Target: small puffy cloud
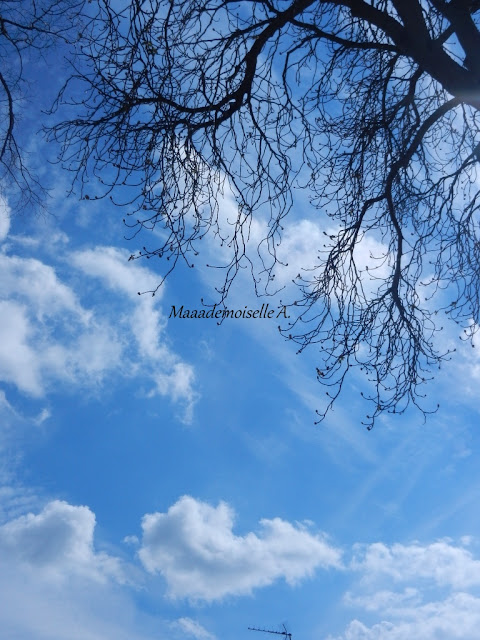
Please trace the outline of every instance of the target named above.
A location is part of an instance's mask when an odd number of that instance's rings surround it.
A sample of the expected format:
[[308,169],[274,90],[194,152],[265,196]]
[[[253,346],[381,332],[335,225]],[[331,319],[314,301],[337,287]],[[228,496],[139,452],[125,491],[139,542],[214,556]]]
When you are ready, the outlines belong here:
[[229,595],[250,594],[254,588],[266,586],[283,577],[291,585],[311,575],[319,568],[341,567],[341,554],[339,550],[329,545],[322,535],[312,533],[302,524],[292,524],[279,518],[261,520],[259,533],[250,532],[243,536],[233,534],[234,512],[228,504],[221,501],[217,507],[184,495],[165,513],[146,514],[142,521],[143,538],[139,556],[146,569],[152,573],[160,572],[166,580],[170,596],[210,601]]
[[151,390],[148,396],[152,397],[158,393],[169,397],[175,402],[183,402],[184,408],[182,419],[186,424],[191,423],[193,416],[193,409],[198,397],[198,393],[194,390],[195,376],[193,367],[187,363],[179,361],[174,363],[170,369],[166,371],[157,370],[152,376],[155,383],[155,388]]
[[122,571],[118,559],[111,557],[104,553],[95,552],[93,542],[95,523],[95,514],[86,506],[74,506],[62,501],[55,500],[51,502],[37,515],[30,513],[9,521],[0,527],[0,557],[15,561],[22,565],[44,573],[49,576],[61,578],[72,574],[84,576],[101,582],[110,576],[122,581]]
[[193,637],[197,640],[215,640],[215,635],[206,630],[199,622],[192,619],[188,617],[182,617],[175,621],[176,622],[172,625],[179,630],[185,635]]

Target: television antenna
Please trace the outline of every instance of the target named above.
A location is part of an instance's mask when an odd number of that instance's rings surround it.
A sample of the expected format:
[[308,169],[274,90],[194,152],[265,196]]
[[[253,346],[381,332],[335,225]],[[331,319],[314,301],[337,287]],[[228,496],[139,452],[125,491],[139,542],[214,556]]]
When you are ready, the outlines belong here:
[[286,640],[292,640],[292,634],[287,631],[285,624],[282,624],[283,628],[283,631],[276,631],[263,628],[248,627],[249,630],[256,631],[284,636]]

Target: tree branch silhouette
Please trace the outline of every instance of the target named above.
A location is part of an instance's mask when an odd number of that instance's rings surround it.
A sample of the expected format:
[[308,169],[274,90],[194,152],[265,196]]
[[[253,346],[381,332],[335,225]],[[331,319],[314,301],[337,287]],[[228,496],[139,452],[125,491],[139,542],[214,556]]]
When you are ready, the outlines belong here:
[[[309,194],[311,207],[329,219],[315,269],[303,270],[295,280],[299,297],[290,305],[294,319],[280,331],[302,351],[313,343],[319,346],[318,380],[328,386],[326,406],[318,411],[321,420],[339,396],[347,374],[358,367],[369,379],[371,392],[364,395],[373,405],[364,423],[370,428],[382,412],[401,413],[412,403],[425,412],[423,387],[449,353],[438,346],[439,311],[465,327],[471,340],[479,324],[480,261],[478,184],[480,83],[478,2],[463,0],[419,2],[415,0],[261,0],[238,2],[231,0],[134,0],[120,10],[109,0],[103,0],[82,45],[77,67],[56,102],[73,113],[50,130],[50,136],[61,143],[61,161],[73,172],[86,199],[93,188],[127,210],[126,223],[134,236],[142,230],[160,230],[161,245],[132,254],[132,259],[159,256],[170,263],[167,273],[181,260],[192,266],[201,240],[207,235],[232,249],[219,295],[224,301],[241,267],[250,269],[258,293],[269,291],[279,260],[277,250],[290,219],[297,188]],[[266,230],[254,260],[247,251],[253,216],[267,216]],[[227,185],[236,197],[238,213],[226,231],[218,209]],[[358,256],[367,237],[384,247],[380,255],[372,255],[373,266],[363,266]]]

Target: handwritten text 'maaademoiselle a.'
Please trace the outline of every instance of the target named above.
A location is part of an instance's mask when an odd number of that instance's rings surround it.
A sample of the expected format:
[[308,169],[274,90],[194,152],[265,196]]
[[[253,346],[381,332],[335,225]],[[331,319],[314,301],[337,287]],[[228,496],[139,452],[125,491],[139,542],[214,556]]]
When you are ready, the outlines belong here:
[[228,318],[237,319],[243,318],[246,319],[269,319],[283,317],[287,319],[290,317],[287,313],[287,307],[282,305],[272,309],[268,303],[262,304],[261,308],[252,309],[245,306],[243,310],[241,309],[234,310],[225,308],[217,309],[216,305],[209,309],[185,309],[183,305],[178,308],[174,305],[171,306],[171,310],[169,318],[192,319],[212,319],[223,320]]

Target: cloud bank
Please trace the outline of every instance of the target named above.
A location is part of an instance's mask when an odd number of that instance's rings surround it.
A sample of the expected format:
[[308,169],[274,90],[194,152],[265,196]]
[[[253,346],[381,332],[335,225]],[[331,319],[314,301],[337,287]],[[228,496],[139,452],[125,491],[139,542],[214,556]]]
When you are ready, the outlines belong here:
[[414,543],[409,545],[376,543],[355,546],[351,569],[361,577],[353,590],[345,594],[344,601],[346,605],[360,610],[359,616],[349,623],[341,636],[329,636],[329,640],[408,640],[415,637],[424,640],[476,640],[480,624],[480,599],[474,592],[480,585],[480,562],[465,546],[457,546],[450,541],[442,540],[429,544]]

